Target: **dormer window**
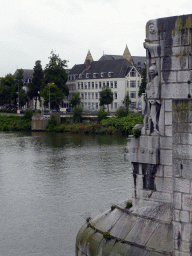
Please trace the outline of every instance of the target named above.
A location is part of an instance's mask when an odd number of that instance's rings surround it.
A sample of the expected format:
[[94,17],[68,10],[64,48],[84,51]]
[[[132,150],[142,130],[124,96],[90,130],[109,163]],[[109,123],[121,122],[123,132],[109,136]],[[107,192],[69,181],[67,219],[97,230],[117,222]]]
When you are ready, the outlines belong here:
[[131,78],[132,77],[135,77],[136,75],[136,73],[135,69],[132,69],[130,73]]
[[79,78],[82,78],[82,74],[79,74]]
[[89,78],[89,73],[87,73],[86,76],[86,78]]
[[98,73],[93,73],[93,78],[97,78]]
[[104,72],[101,72],[101,77],[104,77]]
[[112,77],[113,72],[108,72],[108,77]]

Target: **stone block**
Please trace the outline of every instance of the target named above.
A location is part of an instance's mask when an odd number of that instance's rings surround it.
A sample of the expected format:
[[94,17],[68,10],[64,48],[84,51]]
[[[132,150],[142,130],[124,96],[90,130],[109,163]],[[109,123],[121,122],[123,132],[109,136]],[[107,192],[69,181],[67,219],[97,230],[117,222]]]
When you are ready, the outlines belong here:
[[192,195],[190,194],[183,194],[182,197],[183,198],[182,201],[183,199],[182,204],[182,208],[183,210],[192,212]]
[[172,203],[173,197],[172,198],[172,193],[159,192],[159,191],[146,190],[140,189],[140,198],[144,199],[145,198],[150,201],[160,202],[171,203]]
[[173,210],[173,220],[179,222],[180,222],[180,210]]
[[165,126],[165,135],[168,136],[172,136],[172,126]]
[[173,175],[172,166],[164,166],[164,177],[173,177]]
[[160,164],[165,165],[172,165],[172,150],[168,150],[160,149]]
[[[173,81],[169,83],[171,84],[162,84],[161,97],[165,99],[176,98],[174,99],[178,98],[180,99],[183,98],[187,98],[188,96],[188,83],[181,83],[183,84],[176,83],[172,84],[173,82]],[[176,75],[176,72],[175,73]]]
[[[120,242],[116,242],[118,243],[115,243],[114,248],[113,246],[111,253],[110,251],[110,256],[124,255],[128,255],[128,252],[131,247],[132,246],[128,244],[124,244]],[[93,255],[95,254],[90,254]]]
[[125,240],[131,242],[135,242],[138,244],[142,245],[146,245],[146,244],[154,231],[156,228],[158,224],[159,223],[150,220],[144,219],[140,219],[134,226],[127,236],[126,236]]
[[182,165],[180,164],[182,164],[181,160],[175,159],[173,159],[173,170],[172,168],[173,172],[173,177],[181,177],[182,173],[182,168],[181,170]]
[[162,70],[164,71],[168,70],[167,71],[173,70],[171,71],[179,71],[183,69],[188,69],[188,56],[170,56],[168,57],[163,57],[162,66]]
[[192,145],[192,134],[190,133],[181,133],[180,138],[180,140],[181,144],[185,144]]
[[113,227],[110,232],[111,235],[117,237],[121,239],[124,239],[128,234],[131,230],[135,224],[137,220],[138,219],[134,216],[129,215],[126,213],[125,212],[122,216],[116,223]]
[[165,101],[165,111],[170,111],[171,113],[172,109],[172,100],[168,100],[170,99],[166,100]]
[[192,179],[192,160],[182,160],[181,167],[182,167],[181,172],[181,176],[186,179]]
[[172,178],[156,177],[155,179],[156,191],[163,192],[172,193],[173,189],[173,182]]
[[166,225],[160,224],[156,227],[155,231],[149,240],[147,244],[147,248],[148,247],[161,251],[172,252],[172,237],[173,239],[172,226],[170,225]]
[[181,223],[173,221],[173,238],[174,240],[178,240],[179,232],[181,235]]
[[[170,83],[176,83],[177,81],[177,76],[176,72],[170,71],[162,71],[161,75],[161,79],[162,83],[167,83],[165,84]],[[161,97],[164,98],[166,97]]]
[[177,192],[174,192],[173,195],[173,205],[174,209],[181,209],[181,193]]
[[177,76],[177,82],[188,83],[186,82],[190,81],[190,71],[178,71]]
[[189,179],[177,178],[173,178],[173,191],[184,193],[189,193],[190,191],[190,183]]
[[177,126],[178,132],[183,133],[191,133],[192,131],[192,124],[191,123],[187,123],[181,122],[183,123],[178,123]]
[[182,225],[183,227],[182,236],[182,240],[186,241],[187,242],[191,242],[190,239],[191,241],[192,228],[192,224],[191,223],[187,223]]
[[165,112],[165,125],[172,125],[172,112]]
[[173,158],[180,159],[192,159],[192,145],[178,145],[174,147],[173,148]]
[[163,177],[164,176],[163,167],[162,165],[158,165],[157,167],[157,171],[155,176],[158,177]]
[[[172,141],[173,144],[178,144],[182,143],[180,141],[180,133],[177,133],[173,132]],[[172,145],[174,146],[176,145]]]
[[163,149],[172,149],[172,137],[165,137],[161,136],[160,139],[160,148]]
[[181,211],[180,214],[180,220],[181,222],[185,222],[188,223],[190,218],[189,217],[189,212],[187,211]]

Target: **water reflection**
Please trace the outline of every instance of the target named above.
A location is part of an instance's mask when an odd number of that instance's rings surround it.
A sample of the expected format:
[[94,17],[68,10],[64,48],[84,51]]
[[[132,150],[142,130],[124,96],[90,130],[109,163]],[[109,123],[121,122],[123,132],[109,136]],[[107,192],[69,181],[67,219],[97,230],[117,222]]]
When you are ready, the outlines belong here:
[[84,223],[86,217],[95,215],[109,208],[111,204],[125,199],[131,196],[131,171],[129,165],[123,161],[123,153],[126,142],[126,138],[115,136],[88,136],[53,133],[0,133],[0,197],[1,219],[0,226],[1,230],[0,237],[0,256],[12,255],[16,256],[37,255],[45,256],[50,255],[63,256],[68,256],[75,255],[75,238],[79,229]]

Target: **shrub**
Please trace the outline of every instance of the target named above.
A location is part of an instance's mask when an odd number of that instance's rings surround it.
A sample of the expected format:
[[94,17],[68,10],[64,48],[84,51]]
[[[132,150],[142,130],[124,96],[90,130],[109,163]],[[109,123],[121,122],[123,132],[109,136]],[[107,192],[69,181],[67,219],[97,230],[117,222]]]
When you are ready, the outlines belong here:
[[132,201],[130,199],[126,204],[126,208],[128,209],[132,207],[133,205],[132,206]]
[[53,115],[52,115],[46,128],[46,131],[57,131],[58,129],[57,121],[55,116]]
[[118,118],[124,117],[127,116],[127,112],[125,108],[122,106],[120,106],[116,112]]
[[97,119],[98,123],[101,123],[102,120],[107,118],[107,112],[105,112],[105,107],[103,107],[98,111],[97,115]]
[[30,120],[31,121],[32,120],[33,112],[31,109],[29,109],[25,111],[24,114],[23,119]]
[[135,129],[133,132],[133,136],[136,138],[140,137],[141,133],[142,132],[138,129]]
[[82,122],[82,116],[83,110],[81,106],[75,106],[72,110],[72,116],[73,122],[79,123]]
[[107,241],[111,239],[112,237],[109,232],[105,232],[103,235],[104,239]]

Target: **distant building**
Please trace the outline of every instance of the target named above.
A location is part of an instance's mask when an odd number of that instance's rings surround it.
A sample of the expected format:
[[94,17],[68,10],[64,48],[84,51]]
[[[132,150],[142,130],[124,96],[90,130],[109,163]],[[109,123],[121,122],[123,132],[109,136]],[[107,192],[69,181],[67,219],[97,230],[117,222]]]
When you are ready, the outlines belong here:
[[131,109],[142,108],[142,100],[138,96],[139,87],[141,83],[141,76],[142,70],[145,66],[146,58],[144,57],[136,56],[132,57],[129,51],[127,45],[123,55],[103,55],[98,61],[94,61],[89,50],[85,60],[84,64],[76,65],[72,68],[68,74],[68,80],[67,84],[69,88],[69,99],[71,98],[74,91],[78,91],[80,94],[82,105],[84,110],[91,110],[95,111],[99,110],[99,102],[100,92],[103,87],[111,88],[114,97],[113,103],[109,107],[109,112],[116,112],[119,106],[121,106],[125,96],[128,92],[131,102]]

